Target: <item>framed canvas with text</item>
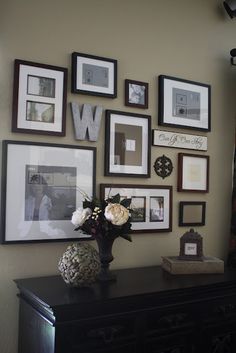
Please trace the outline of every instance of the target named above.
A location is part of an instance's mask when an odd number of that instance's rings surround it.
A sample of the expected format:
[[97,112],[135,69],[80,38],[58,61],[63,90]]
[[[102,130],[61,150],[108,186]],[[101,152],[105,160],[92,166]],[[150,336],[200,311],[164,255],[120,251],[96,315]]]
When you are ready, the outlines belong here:
[[92,147],[81,147],[70,145],[64,145],[40,143],[16,141],[9,141],[5,140],[3,144],[2,173],[2,227],[1,231],[3,243],[48,242],[57,241],[66,241],[91,237],[74,230],[74,227],[71,221],[72,214],[77,207],[82,207],[83,195],[85,193],[89,196],[94,196],[95,191],[96,149]]
[[107,198],[115,195],[119,193],[121,198],[131,198],[131,214],[132,232],[136,233],[163,232],[170,232],[172,229],[172,186],[146,185],[137,185],[115,184],[100,184],[100,191],[101,199]]
[[66,109],[67,73],[67,69],[60,67],[30,62],[16,59],[14,65],[14,81],[13,98],[12,121],[12,132],[31,133],[49,135],[65,136],[66,118]]
[[125,105],[128,106],[144,109],[148,109],[148,83],[132,80],[126,79],[125,82]]
[[178,191],[183,191],[200,192],[205,193],[209,191],[209,156],[203,155],[179,153],[178,156]]
[[206,202],[202,201],[181,201],[179,204],[179,226],[205,226],[205,222]]
[[182,128],[199,130],[202,131],[211,131],[211,85],[206,84],[163,75],[159,75],[159,108],[158,123],[159,125]]
[[150,162],[151,140],[151,116],[129,113],[118,111],[108,110],[106,111],[105,134],[105,175],[108,176],[145,177],[145,178],[150,177]]
[[72,93],[77,93],[90,95],[101,96],[109,98],[117,98],[117,60],[108,58],[100,57],[76,52],[72,52]]

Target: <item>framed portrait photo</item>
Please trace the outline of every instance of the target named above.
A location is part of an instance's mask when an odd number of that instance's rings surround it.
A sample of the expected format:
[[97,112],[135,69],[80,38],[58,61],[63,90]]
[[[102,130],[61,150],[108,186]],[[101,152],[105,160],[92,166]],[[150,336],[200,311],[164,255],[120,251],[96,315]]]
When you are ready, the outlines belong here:
[[210,85],[187,80],[163,75],[159,75],[159,107],[158,124],[165,126],[175,127],[205,131],[211,131],[211,89]]
[[179,204],[179,226],[205,226],[205,222],[206,202],[200,201],[181,201]]
[[127,113],[118,111],[108,110],[106,112],[105,141],[105,175],[108,176],[145,177],[145,178],[150,177],[150,161],[151,139],[151,117],[146,115]]
[[125,105],[128,106],[145,109],[149,108],[148,107],[148,83],[126,79],[125,82]]
[[180,153],[178,155],[178,191],[183,191],[200,192],[205,193],[209,191],[209,156],[205,155],[200,155]]
[[106,199],[119,193],[121,198],[131,198],[131,214],[132,232],[136,233],[163,232],[170,232],[172,229],[172,186],[142,185],[111,184],[100,184],[100,193],[102,199]]
[[95,186],[96,149],[92,147],[82,147],[67,145],[12,141],[3,140],[2,177],[2,227],[1,231],[3,243],[49,242],[56,241],[67,241],[75,239],[83,239],[93,238],[78,231],[74,231],[74,227],[71,221],[72,214],[77,207],[82,207],[83,195],[94,196]]
[[117,60],[108,58],[101,57],[75,52],[72,55],[72,93],[77,93],[90,95],[101,96],[111,98],[117,98]]
[[12,132],[31,133],[49,135],[65,136],[66,118],[66,101],[67,79],[67,69],[60,67],[30,62],[16,59],[14,65],[14,79],[13,98],[12,121]]

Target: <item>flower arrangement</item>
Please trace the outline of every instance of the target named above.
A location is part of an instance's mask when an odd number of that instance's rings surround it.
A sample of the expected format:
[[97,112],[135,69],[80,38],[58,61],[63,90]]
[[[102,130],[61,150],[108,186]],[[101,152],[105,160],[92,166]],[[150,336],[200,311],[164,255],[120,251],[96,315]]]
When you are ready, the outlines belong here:
[[109,197],[105,200],[94,199],[90,199],[87,195],[84,195],[83,207],[78,208],[73,213],[71,221],[74,225],[76,227],[75,230],[80,230],[85,233],[91,235],[96,239],[96,237],[113,238],[120,236],[129,241],[133,241],[132,240],[129,234],[131,230],[131,218],[130,211],[129,207],[132,199],[121,199],[120,195],[116,194],[115,196]]

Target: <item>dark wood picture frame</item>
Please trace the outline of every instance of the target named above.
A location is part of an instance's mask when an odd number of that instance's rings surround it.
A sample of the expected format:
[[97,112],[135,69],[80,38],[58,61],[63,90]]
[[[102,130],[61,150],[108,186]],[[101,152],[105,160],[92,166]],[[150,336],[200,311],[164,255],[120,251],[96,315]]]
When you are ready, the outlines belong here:
[[[77,240],[87,240],[92,239],[92,236],[88,236],[78,231],[74,232],[74,227],[71,222],[72,214],[77,207],[82,207],[83,197],[83,191],[91,197],[95,197],[96,177],[96,148],[73,145],[52,144],[21,141],[4,140],[2,144],[2,183],[1,206],[1,243],[5,244],[51,242],[59,242]],[[36,192],[41,191],[42,196],[38,205],[38,212],[33,212],[36,208]]]
[[65,136],[66,130],[66,113],[67,91],[67,80],[68,72],[67,68],[43,64],[17,59],[14,60],[14,80],[13,93],[12,116],[12,132],[36,134],[46,135]]
[[[172,186],[148,185],[122,184],[100,184],[100,195],[101,199],[105,199],[118,193],[119,193],[121,197],[125,197],[132,198],[132,196],[136,196],[145,197],[145,206],[146,208],[144,213],[145,215],[145,222],[132,222],[132,233],[149,233],[172,232]],[[150,201],[150,197],[163,198],[162,208],[161,210],[159,206],[155,211],[155,215],[159,214],[159,219],[154,220],[150,220],[151,205]]]
[[[179,226],[204,226],[205,224],[206,206],[206,202],[202,201],[181,201],[179,204]],[[191,217],[190,215],[191,220],[187,219],[189,218],[188,214],[191,213]]]
[[207,84],[164,75],[160,75],[158,80],[159,86],[159,102],[158,125],[165,126],[197,130],[206,132],[211,130],[211,86]]
[[105,123],[105,176],[135,177],[150,178],[151,140],[151,117],[148,115],[138,114],[112,110],[106,110]]
[[99,96],[110,98],[117,98],[117,60],[109,58],[102,57],[76,52],[72,52],[72,64],[71,89],[72,93],[84,94],[88,95]]
[[[178,180],[177,185],[178,183],[177,190],[180,192],[194,192],[205,193],[209,192],[209,169],[210,157],[207,155],[202,155],[183,153],[178,153]],[[195,159],[195,165],[192,163]]]
[[[148,107],[148,93],[149,95],[148,88],[148,83],[134,80],[125,79],[125,105],[127,106],[139,108],[143,109],[147,109]],[[139,86],[139,92],[134,90],[138,88]]]

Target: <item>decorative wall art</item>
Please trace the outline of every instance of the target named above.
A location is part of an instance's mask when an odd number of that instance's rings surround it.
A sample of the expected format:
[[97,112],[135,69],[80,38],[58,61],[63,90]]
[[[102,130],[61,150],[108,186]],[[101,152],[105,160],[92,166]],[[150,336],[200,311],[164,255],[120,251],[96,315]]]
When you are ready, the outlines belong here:
[[66,102],[67,74],[67,69],[55,66],[35,63],[16,59],[14,65],[14,82],[13,101],[12,124],[12,132],[32,133],[50,135],[65,136]]
[[148,107],[148,83],[126,79],[125,82],[125,105],[128,106],[145,109],[149,108]]
[[211,89],[210,85],[182,79],[163,75],[159,75],[159,114],[158,121],[159,125],[183,128],[207,131],[211,131]]
[[116,195],[118,192],[122,198],[131,198],[131,205],[132,213],[131,211],[132,232],[136,233],[153,232],[170,232],[172,229],[172,186],[142,185],[111,184],[101,184],[100,186],[101,198],[107,198]]
[[157,175],[163,178],[163,179],[171,175],[171,174],[173,170],[173,165],[171,159],[164,155],[157,158],[154,164],[154,169]]
[[112,176],[143,177],[150,177],[151,126],[151,117],[146,115],[127,113],[119,111],[107,110],[106,113],[105,142],[105,176]]
[[117,60],[106,58],[75,52],[72,55],[72,92],[77,93],[91,95],[102,96],[110,98],[117,98]]
[[203,155],[199,155],[179,153],[178,156],[178,191],[205,192],[209,192],[209,156]]
[[206,202],[196,201],[181,201],[179,204],[179,226],[205,226],[205,222]]
[[171,147],[185,149],[198,150],[203,151],[207,151],[207,137],[203,136],[186,134],[167,131],[161,130],[152,130],[152,143],[154,146]]
[[72,101],[71,106],[72,116],[74,124],[75,136],[76,140],[84,140],[97,141],[99,133],[103,109],[101,106],[92,107],[90,104],[85,104],[82,106],[78,106],[80,105]]
[[7,141],[3,141],[2,190],[2,227],[1,231],[3,243],[45,242],[58,241],[66,241],[79,238],[91,238],[78,232],[74,232],[74,228],[71,222],[72,214],[77,207],[82,207],[83,193],[85,193],[89,196],[94,196],[95,189],[96,149],[92,147],[86,147],[28,142]]

